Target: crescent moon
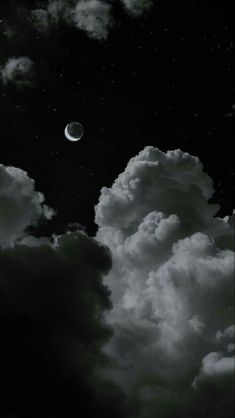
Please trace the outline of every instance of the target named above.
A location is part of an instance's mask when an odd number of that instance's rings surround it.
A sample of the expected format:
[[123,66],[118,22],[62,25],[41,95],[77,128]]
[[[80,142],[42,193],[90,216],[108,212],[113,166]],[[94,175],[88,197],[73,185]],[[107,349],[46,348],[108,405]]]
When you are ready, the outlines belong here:
[[65,128],[64,133],[66,138],[71,141],[74,142],[78,141],[80,138],[75,138],[69,134],[68,129],[68,124]]

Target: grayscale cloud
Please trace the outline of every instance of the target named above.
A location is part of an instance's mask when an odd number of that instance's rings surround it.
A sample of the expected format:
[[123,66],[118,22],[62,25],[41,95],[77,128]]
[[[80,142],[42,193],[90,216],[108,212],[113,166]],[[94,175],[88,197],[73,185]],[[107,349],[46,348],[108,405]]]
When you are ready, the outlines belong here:
[[19,88],[30,87],[33,83],[34,74],[33,67],[33,61],[28,57],[22,56],[20,57],[12,57],[8,58],[7,62],[0,66],[0,78],[4,84],[12,84]]
[[26,228],[37,223],[42,219],[51,219],[54,213],[55,212],[44,203],[44,197],[42,193],[36,191],[34,181],[28,176],[26,172],[18,168],[0,165],[0,246],[5,247],[12,246],[18,240],[24,237]]
[[76,27],[87,32],[89,36],[99,40],[107,39],[109,29],[112,24],[111,11],[111,7],[109,3],[98,0],[83,0],[78,2],[74,9],[72,9],[71,14],[72,20],[75,26]]
[[[117,361],[110,374],[137,403],[140,409],[136,416],[154,418],[158,409],[158,416],[166,418],[181,412],[182,416],[188,416],[184,410],[190,398],[194,407],[199,402],[201,385],[206,382],[216,385],[223,376],[223,388],[231,389],[231,381],[234,370],[233,346],[234,336],[233,318],[234,272],[234,239],[231,217],[221,218],[215,216],[219,206],[207,203],[213,193],[212,180],[205,174],[199,159],[179,150],[165,152],[147,146],[140,154],[130,160],[124,172],[118,176],[111,188],[103,188],[96,209],[96,220],[98,227],[97,239],[111,249],[114,265],[104,281],[110,290],[113,308],[107,315],[107,322],[114,328],[114,336],[105,349]],[[213,406],[225,396],[223,390]]]

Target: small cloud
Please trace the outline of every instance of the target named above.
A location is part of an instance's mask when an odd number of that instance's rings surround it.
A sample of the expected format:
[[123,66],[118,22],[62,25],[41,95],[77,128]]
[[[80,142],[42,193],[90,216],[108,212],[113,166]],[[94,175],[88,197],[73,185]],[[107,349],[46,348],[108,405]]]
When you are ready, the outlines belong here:
[[72,21],[76,27],[87,32],[89,36],[95,39],[102,40],[106,39],[108,35],[109,30],[112,25],[111,11],[111,7],[109,3],[98,0],[83,0],[78,2],[74,9],[71,10],[71,15]]
[[51,28],[56,27],[59,23],[61,19],[63,19],[66,14],[66,10],[68,9],[67,2],[64,0],[50,0],[45,8],[35,9],[31,12],[31,16],[33,24],[39,31],[45,34],[49,32]]
[[234,117],[235,113],[235,103],[234,105],[233,103],[231,112],[226,113],[224,116],[226,118],[230,118]]
[[127,11],[135,17],[137,17],[148,11],[152,8],[153,4],[153,1],[151,0],[121,0],[121,1],[124,5]]
[[33,25],[37,28],[37,30],[43,33],[47,33],[50,27],[49,16],[49,14],[47,10],[41,9],[36,9],[31,12],[32,21]]
[[34,181],[28,176],[26,172],[18,168],[0,165],[0,246],[5,247],[10,247],[14,245],[17,240],[21,239],[26,235],[25,231],[27,227],[37,224],[42,219],[51,219],[55,211],[44,204],[44,197],[42,193],[36,191]]
[[234,357],[225,357],[222,353],[218,352],[211,352],[204,357],[202,362],[202,366],[199,375],[195,379],[193,383],[193,388],[197,388],[200,383],[203,382],[214,381],[218,383],[223,380],[227,378],[231,378],[234,376],[235,368]]
[[16,87],[21,88],[28,87],[32,86],[33,82],[34,75],[33,68],[33,62],[30,58],[22,56],[23,57],[13,57],[9,58],[7,62],[1,67],[0,72],[0,76],[4,84],[14,84]]

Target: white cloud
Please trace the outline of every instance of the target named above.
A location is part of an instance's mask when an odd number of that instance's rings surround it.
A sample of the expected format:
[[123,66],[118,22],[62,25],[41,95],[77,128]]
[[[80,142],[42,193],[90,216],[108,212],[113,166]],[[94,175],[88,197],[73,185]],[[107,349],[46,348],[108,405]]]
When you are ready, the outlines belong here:
[[5,64],[0,68],[0,76],[4,84],[12,83],[13,84],[20,88],[23,87],[31,86],[33,82],[33,62],[30,58],[22,56],[23,57],[13,57],[9,58]]
[[232,361],[219,354],[214,357],[206,357],[208,353],[228,351],[228,342],[218,337],[220,330],[230,329],[233,318],[234,257],[233,248],[234,239],[231,218],[227,217],[223,219],[215,216],[219,206],[207,202],[213,194],[212,180],[204,173],[202,165],[197,158],[179,150],[164,152],[152,147],[146,147],[140,154],[130,160],[125,170],[115,181],[111,188],[103,188],[96,210],[96,221],[99,227],[97,235],[98,240],[110,248],[113,256],[113,267],[105,281],[112,293],[113,310],[107,316],[107,321],[114,327],[114,337],[106,349],[116,360],[117,364],[110,372],[111,376],[128,391],[138,387],[150,393],[155,393],[154,379],[161,379],[160,390],[171,390],[172,381],[178,382],[179,392],[183,382],[187,382],[189,389],[196,377],[204,375],[210,364],[215,376],[222,370],[229,370]]
[[11,246],[19,239],[25,235],[25,229],[29,226],[38,222],[42,218],[50,219],[53,215],[54,211],[44,204],[44,198],[43,194],[36,191],[34,181],[28,176],[26,172],[18,168],[12,167],[5,167],[4,165],[0,165],[0,246],[4,247]]
[[72,19],[75,26],[76,27],[87,32],[90,36],[96,39],[101,40],[106,39],[108,35],[108,31],[112,24],[111,13],[111,5],[105,2],[98,0],[82,0],[77,2],[77,4],[73,10],[72,8],[71,15]]
[[211,352],[204,357],[202,361],[202,365],[199,376],[194,379],[193,386],[196,388],[201,382],[206,381],[214,381],[220,382],[220,380],[225,378],[234,376],[234,370],[235,366],[234,361],[234,357],[224,357],[222,353],[218,352]]

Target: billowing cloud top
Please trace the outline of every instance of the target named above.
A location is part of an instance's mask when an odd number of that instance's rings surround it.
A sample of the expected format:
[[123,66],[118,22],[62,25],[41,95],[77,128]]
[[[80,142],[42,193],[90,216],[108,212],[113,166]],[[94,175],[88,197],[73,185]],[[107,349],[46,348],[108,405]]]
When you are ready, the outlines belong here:
[[13,57],[9,58],[5,64],[1,66],[0,71],[0,77],[5,85],[9,83],[14,84],[19,88],[24,87],[31,86],[33,82],[33,61],[29,57],[25,57]]
[[96,221],[99,227],[97,238],[111,249],[113,257],[113,267],[105,282],[112,291],[113,310],[107,316],[107,321],[114,327],[114,337],[106,349],[116,360],[116,367],[109,373],[130,393],[135,393],[137,399],[145,399],[146,416],[141,408],[140,416],[155,417],[156,412],[160,407],[159,417],[168,417],[167,405],[172,397],[172,407],[176,415],[177,407],[183,415],[183,402],[178,404],[178,397],[184,398],[185,392],[195,391],[189,396],[195,398],[199,386],[205,381],[216,385],[221,379],[230,384],[234,369],[233,348],[233,286],[234,264],[233,241],[233,232],[230,218],[221,219],[214,216],[219,206],[209,204],[208,199],[214,194],[211,180],[203,171],[202,163],[196,158],[179,150],[164,152],[152,147],[146,147],[139,155],[131,159],[123,173],[119,176],[110,189],[103,187],[96,211]]

